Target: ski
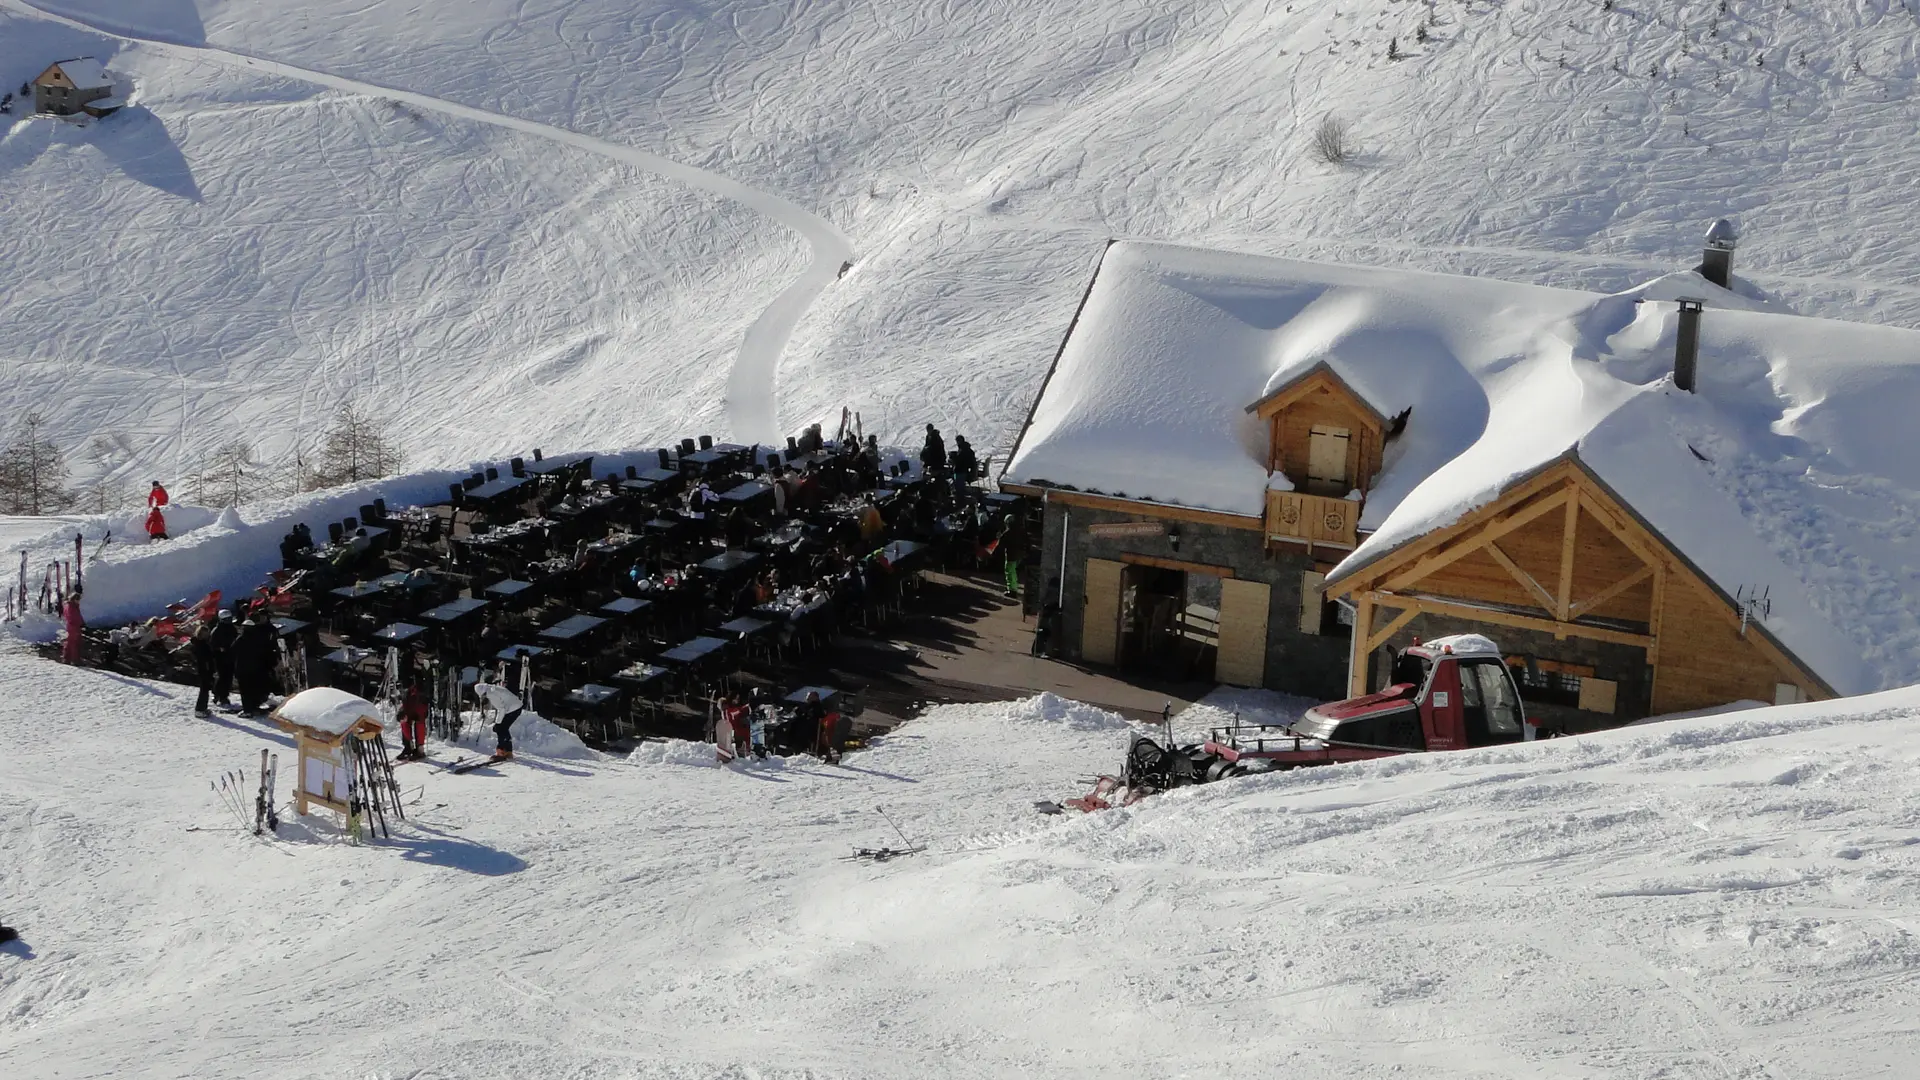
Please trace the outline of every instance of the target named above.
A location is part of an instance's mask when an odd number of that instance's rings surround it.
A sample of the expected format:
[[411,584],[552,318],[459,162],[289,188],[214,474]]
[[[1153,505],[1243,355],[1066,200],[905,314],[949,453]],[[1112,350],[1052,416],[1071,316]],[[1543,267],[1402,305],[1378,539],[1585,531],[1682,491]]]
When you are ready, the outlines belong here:
[[255,810],[253,828],[254,835],[261,835],[264,829],[267,817],[267,791],[269,760],[269,751],[262,748],[259,778],[259,784],[255,800]]
[[841,856],[841,861],[854,861],[885,862],[894,858],[906,856],[926,851],[925,846],[912,846],[907,848],[897,849],[886,847],[875,849],[861,848],[846,856]]
[[457,765],[446,771],[463,775],[484,767],[501,763],[512,760],[512,758],[498,755],[479,759]]
[[280,823],[277,811],[277,781],[278,757],[277,753],[272,755],[265,785],[266,795],[266,819],[269,830],[277,835]]

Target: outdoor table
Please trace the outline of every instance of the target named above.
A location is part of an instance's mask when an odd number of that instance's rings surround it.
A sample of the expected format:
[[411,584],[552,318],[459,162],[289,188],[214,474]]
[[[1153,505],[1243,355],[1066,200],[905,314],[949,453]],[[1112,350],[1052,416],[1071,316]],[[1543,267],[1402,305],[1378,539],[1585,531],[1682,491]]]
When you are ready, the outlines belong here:
[[644,495],[657,485],[657,481],[636,477],[621,480],[619,486],[621,490],[633,494]]
[[322,658],[325,662],[351,668],[376,658],[380,655],[378,650],[364,647],[348,645],[334,650]]
[[270,619],[271,624],[275,629],[276,637],[284,639],[293,637],[310,628],[312,623],[284,616],[277,616]]
[[[572,467],[576,463],[571,461],[562,463],[556,459],[543,459],[538,461],[525,463],[525,469],[531,476],[545,476],[560,472]],[[590,463],[593,458],[589,457],[582,459]]]
[[556,704],[555,713],[561,716],[598,721],[601,738],[605,741],[612,733],[609,729],[609,718],[619,707],[624,692],[617,688],[598,684],[588,683],[568,691]]
[[510,662],[517,660],[523,654],[529,659],[535,659],[545,654],[548,650],[544,647],[536,645],[522,645],[508,646],[500,650],[494,657],[495,661]]
[[624,685],[640,697],[654,697],[658,691],[663,691],[674,670],[670,668],[644,662],[637,662],[609,676],[609,680]]
[[418,624],[406,622],[394,622],[375,632],[373,637],[390,645],[406,645],[426,633],[428,628]]
[[509,578],[494,583],[485,587],[482,592],[489,598],[510,606],[515,606],[533,600],[533,587],[531,582]]
[[658,467],[637,470],[637,479],[652,484],[659,484],[666,483],[679,478],[680,474],[677,470]]
[[1002,492],[990,492],[984,496],[984,502],[999,509],[1011,509],[1020,503],[1021,497],[1012,493]]
[[462,500],[488,506],[497,505],[505,501],[507,497],[519,492],[528,482],[526,477],[503,476],[483,483],[463,492]]
[[489,605],[487,600],[470,597],[461,597],[422,612],[417,617],[421,620],[438,624],[444,627],[450,627],[484,609]]
[[732,506],[745,508],[762,501],[771,506],[772,494],[772,484],[764,480],[750,480],[718,494],[718,499],[723,506]]
[[730,455],[717,447],[711,449],[698,451],[691,454],[682,455],[679,460],[682,469],[702,473],[713,471],[726,462]]
[[659,659],[665,663],[683,667],[692,667],[704,662],[724,652],[731,643],[727,639],[705,636],[700,636],[679,645],[661,654]]
[[574,615],[539,631],[538,637],[543,640],[569,647],[578,644],[608,621],[603,618],[587,615]]
[[641,546],[644,542],[640,537],[627,533],[619,533],[590,542],[587,546],[588,552],[604,558],[617,559]]
[[911,570],[917,568],[909,564],[916,562],[925,552],[925,545],[916,541],[904,540],[896,540],[887,544],[881,551],[881,556],[890,566],[897,570]]
[[737,635],[742,640],[756,636],[772,628],[776,624],[767,620],[742,615],[723,624],[718,629]]
[[650,600],[632,597],[619,597],[600,606],[597,610],[605,617],[611,620],[626,622],[636,621],[654,605]]
[[383,593],[383,587],[377,582],[361,581],[349,585],[336,587],[328,591],[330,595],[347,602],[356,602]]
[[750,568],[763,557],[757,552],[729,549],[698,564],[702,570],[717,576],[723,576]]

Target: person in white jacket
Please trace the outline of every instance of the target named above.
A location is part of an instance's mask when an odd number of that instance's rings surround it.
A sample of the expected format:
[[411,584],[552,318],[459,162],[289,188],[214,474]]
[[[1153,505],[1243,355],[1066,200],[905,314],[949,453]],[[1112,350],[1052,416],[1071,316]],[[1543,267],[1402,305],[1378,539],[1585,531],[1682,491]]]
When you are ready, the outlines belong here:
[[500,718],[493,728],[497,741],[497,748],[494,756],[498,759],[511,759],[513,755],[510,728],[523,710],[523,700],[501,685],[487,681],[479,681],[474,684],[473,689],[477,697],[491,706]]

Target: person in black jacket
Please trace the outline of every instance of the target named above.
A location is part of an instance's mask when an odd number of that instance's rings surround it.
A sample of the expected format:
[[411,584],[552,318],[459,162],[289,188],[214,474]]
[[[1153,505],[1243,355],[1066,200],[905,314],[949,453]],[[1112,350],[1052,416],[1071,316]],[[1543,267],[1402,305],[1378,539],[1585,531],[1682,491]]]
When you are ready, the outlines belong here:
[[214,655],[210,641],[212,630],[203,624],[192,633],[188,643],[189,654],[194,668],[198,692],[194,712],[195,717],[205,718],[209,716],[209,697],[214,681]]
[[241,701],[241,717],[258,717],[271,692],[276,648],[275,633],[265,610],[254,613],[238,634],[233,649],[233,660]]
[[926,435],[920,457],[923,468],[928,476],[938,476],[943,474],[947,465],[947,455],[943,438],[932,423],[927,423],[926,428]]
[[210,636],[211,653],[214,675],[212,690],[214,699],[222,709],[232,709],[231,695],[234,676],[233,648],[239,632],[231,609],[222,609]]

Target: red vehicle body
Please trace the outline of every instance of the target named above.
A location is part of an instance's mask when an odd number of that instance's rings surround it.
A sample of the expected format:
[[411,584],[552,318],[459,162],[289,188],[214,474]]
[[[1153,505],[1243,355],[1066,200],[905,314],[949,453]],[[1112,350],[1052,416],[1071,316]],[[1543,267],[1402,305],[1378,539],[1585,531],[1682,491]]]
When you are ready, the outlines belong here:
[[1449,750],[1531,740],[1534,724],[1524,716],[1519,691],[1496,645],[1484,637],[1465,635],[1412,645],[1395,658],[1391,685],[1376,693],[1317,706],[1290,727],[1257,726],[1217,729],[1203,746],[1208,755],[1250,771],[1362,760],[1410,752]]
[[1154,792],[1246,774],[1363,760],[1414,752],[1450,750],[1533,740],[1535,722],[1524,716],[1519,690],[1495,642],[1477,635],[1461,635],[1415,644],[1395,657],[1391,685],[1379,692],[1315,707],[1291,726],[1245,725],[1213,730],[1201,745],[1163,746],[1144,735],[1133,736],[1122,776],[1102,776],[1089,794],[1060,803],[1036,803],[1046,813],[1072,809],[1089,812],[1132,803]]

